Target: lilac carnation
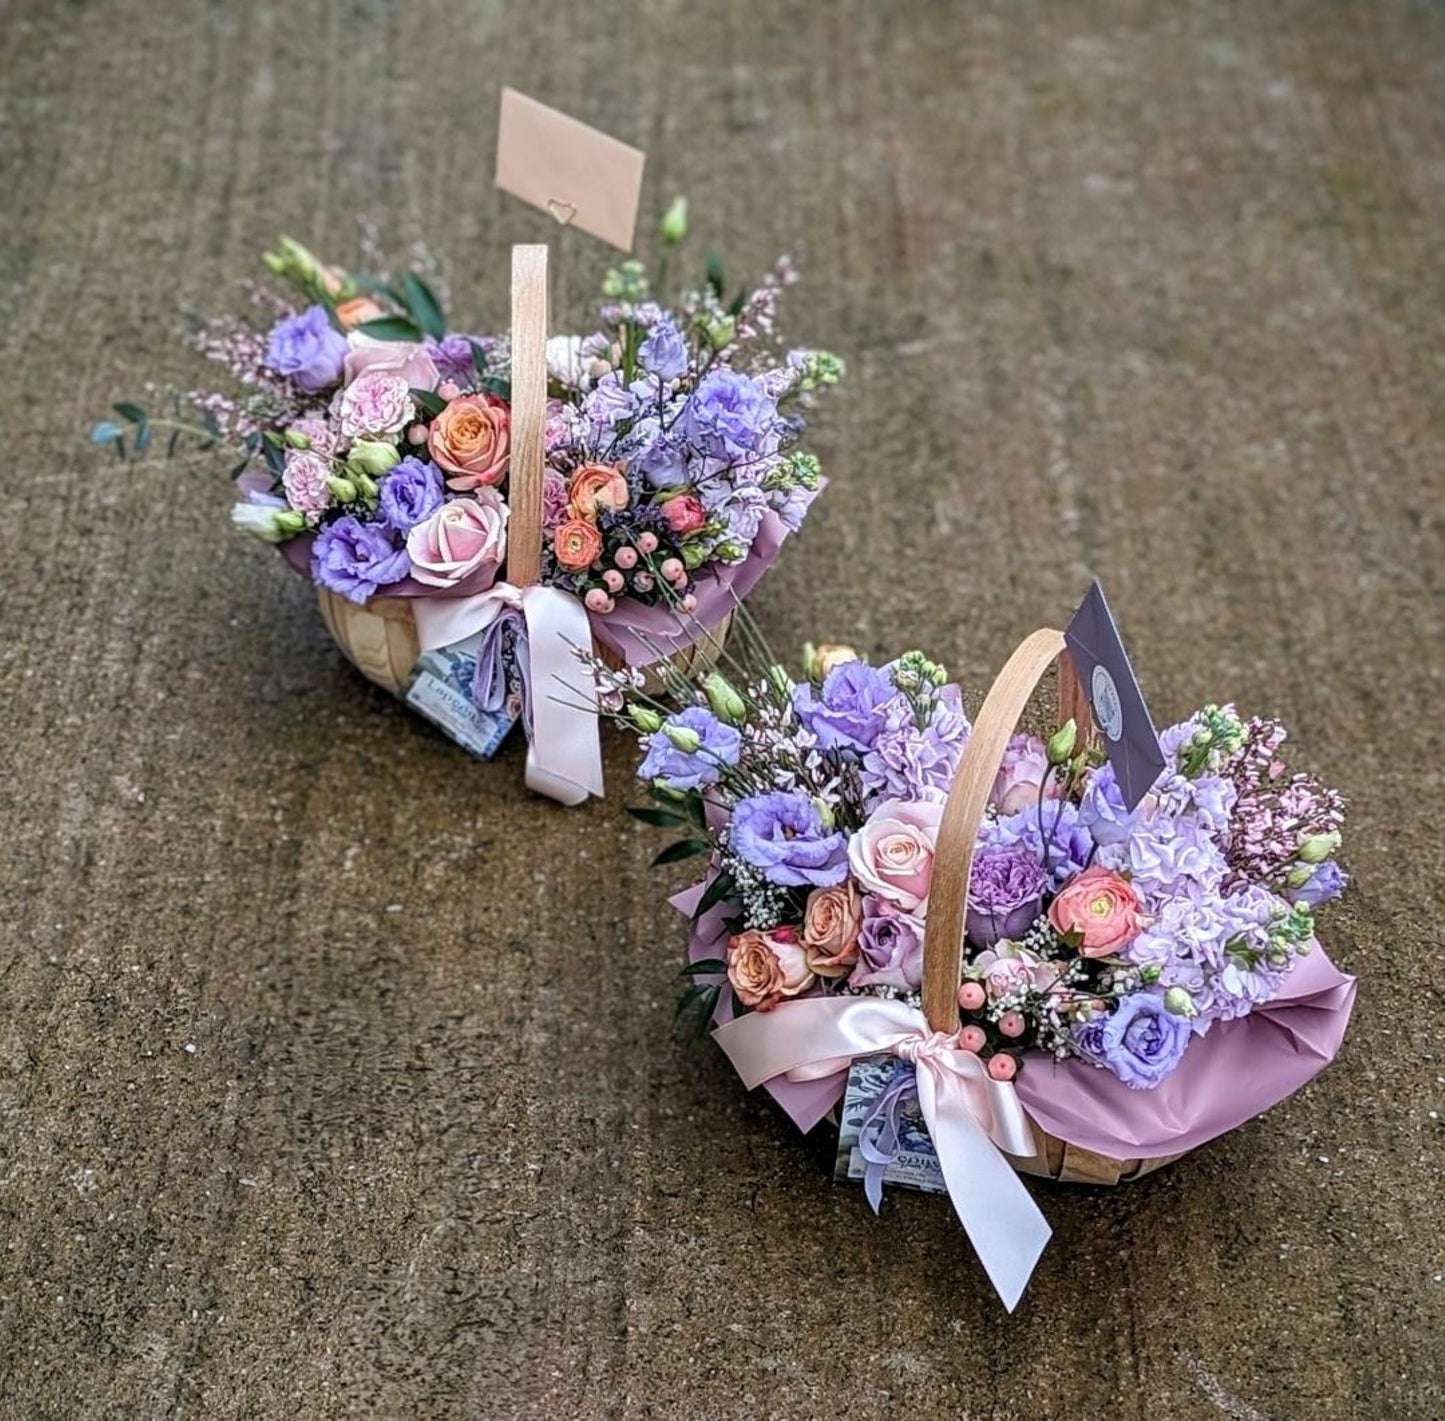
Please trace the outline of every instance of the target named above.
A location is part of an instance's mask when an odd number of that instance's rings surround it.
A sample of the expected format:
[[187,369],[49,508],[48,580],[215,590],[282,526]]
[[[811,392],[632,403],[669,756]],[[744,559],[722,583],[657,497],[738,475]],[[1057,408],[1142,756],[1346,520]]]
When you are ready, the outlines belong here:
[[392,531],[378,524],[365,524],[352,515],[347,515],[320,529],[313,546],[311,571],[314,582],[358,604],[364,604],[378,587],[402,580],[410,573],[410,563],[405,550],[394,544]]
[[840,884],[848,875],[847,842],[843,834],[825,825],[817,805],[806,794],[775,791],[743,799],[735,806],[728,841],[730,852],[759,871],[770,883],[791,887],[811,886],[824,887]]
[[969,888],[965,931],[969,942],[988,949],[1001,939],[1015,939],[1027,931],[1039,914],[1048,879],[1036,855],[1021,844],[995,844],[983,843],[975,855]]
[[874,895],[867,895],[863,901],[863,918],[859,941],[859,960],[850,977],[852,986],[889,986],[916,991],[922,981],[924,924],[921,919]]
[[424,346],[442,378],[455,380],[459,384],[468,385],[476,378],[476,370],[472,347],[473,338],[460,333],[449,333],[439,340],[429,337],[425,339]]
[[[740,756],[742,741],[740,733],[703,707],[690,707],[668,717],[662,729],[647,738],[647,753],[637,772],[639,778],[649,781],[660,780],[670,789],[681,791],[696,790],[715,783],[720,777],[722,768],[737,765]],[[684,751],[666,734],[668,728],[695,733],[700,743],[696,750]]]
[[884,709],[898,694],[888,671],[875,668],[860,660],[841,663],[829,671],[816,693],[810,684],[797,685],[793,694],[794,710],[803,726],[815,735],[822,748],[844,748],[865,751],[872,747],[886,723]]
[[411,456],[401,460],[382,480],[379,490],[379,511],[386,526],[399,533],[405,533],[434,514],[445,502],[443,478],[439,469],[430,462]]
[[1151,1089],[1164,1080],[1178,1065],[1192,1037],[1188,1021],[1168,1013],[1161,997],[1145,991],[1124,998],[1104,1023],[1099,1039],[1103,1063],[1131,1089]]
[[862,780],[868,808],[882,800],[896,798],[917,801],[945,801],[968,739],[970,727],[958,687],[950,685],[940,691],[930,724],[920,731],[912,707],[901,695],[888,704],[884,724],[863,759]]
[[334,328],[324,307],[315,305],[303,312],[280,322],[269,334],[265,360],[270,369],[289,379],[303,391],[315,393],[340,380],[348,347],[346,338]]
[[670,319],[661,319],[654,324],[648,337],[638,350],[638,358],[644,369],[663,380],[676,380],[685,373],[689,364],[687,347],[675,324]]
[[727,368],[713,370],[701,380],[688,401],[681,423],[686,436],[707,455],[731,463],[765,451],[776,415],[776,406],[751,377]]

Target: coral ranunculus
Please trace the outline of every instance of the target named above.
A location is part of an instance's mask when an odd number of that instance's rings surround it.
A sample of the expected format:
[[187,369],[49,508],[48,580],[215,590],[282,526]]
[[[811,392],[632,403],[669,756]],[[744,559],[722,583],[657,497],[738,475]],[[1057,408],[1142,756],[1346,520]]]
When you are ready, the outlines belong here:
[[579,571],[588,567],[602,552],[602,537],[594,525],[582,519],[572,518],[562,523],[555,531],[553,547],[558,564],[568,571]]
[[570,508],[574,517],[593,521],[602,511],[618,512],[626,508],[630,500],[628,484],[620,469],[611,465],[600,463],[588,463],[580,466],[572,476],[569,487]]
[[507,475],[510,455],[510,415],[506,403],[484,394],[470,394],[452,400],[433,421],[428,432],[428,444],[433,460],[446,472],[448,487],[456,491],[466,491],[485,485],[499,485]]
[[1108,956],[1125,948],[1146,925],[1138,894],[1122,876],[1102,866],[1094,866],[1081,873],[1064,885],[1048,910],[1050,922],[1060,934],[1075,933],[1079,940],[1079,952],[1086,957]]

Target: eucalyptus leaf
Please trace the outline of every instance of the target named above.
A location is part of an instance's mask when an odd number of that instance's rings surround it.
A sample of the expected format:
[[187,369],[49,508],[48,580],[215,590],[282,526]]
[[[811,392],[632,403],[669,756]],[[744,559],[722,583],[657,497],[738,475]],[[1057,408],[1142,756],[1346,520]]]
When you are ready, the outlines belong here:
[[722,959],[708,958],[687,964],[681,970],[680,975],[688,976],[709,975],[721,975],[726,973],[727,963]]
[[434,418],[446,408],[446,401],[433,392],[421,389],[411,389],[409,393],[416,406],[429,418]]
[[630,816],[653,827],[662,828],[672,828],[683,827],[690,822],[687,818],[671,810],[635,807],[628,807],[627,812]]
[[662,850],[651,862],[654,867],[682,861],[692,857],[710,852],[712,846],[707,840],[690,838],[675,842]]

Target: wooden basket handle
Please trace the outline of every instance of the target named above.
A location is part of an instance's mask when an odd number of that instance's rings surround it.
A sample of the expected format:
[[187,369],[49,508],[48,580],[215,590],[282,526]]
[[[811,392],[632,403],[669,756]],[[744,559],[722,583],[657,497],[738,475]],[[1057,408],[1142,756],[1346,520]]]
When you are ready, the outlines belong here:
[[519,244],[512,247],[511,306],[511,393],[506,580],[521,588],[539,581],[543,540],[543,489],[547,387],[546,346],[548,318],[548,247],[537,244]]
[[1043,674],[1054,660],[1060,657],[1059,706],[1061,722],[1073,717],[1078,727],[1080,745],[1093,735],[1093,725],[1087,695],[1079,682],[1062,632],[1043,628],[1030,635],[1012,654],[991,688],[977,716],[947,800],[937,836],[923,951],[922,1005],[931,1029],[951,1034],[959,1028],[957,993],[961,977],[965,922],[974,848],[997,774],[1020,717]]

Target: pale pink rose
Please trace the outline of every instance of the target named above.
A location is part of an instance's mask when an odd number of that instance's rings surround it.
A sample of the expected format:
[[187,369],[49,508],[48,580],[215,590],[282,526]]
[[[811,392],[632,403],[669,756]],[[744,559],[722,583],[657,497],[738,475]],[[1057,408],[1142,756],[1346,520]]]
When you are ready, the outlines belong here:
[[820,977],[842,977],[859,958],[858,944],[862,921],[862,899],[855,884],[849,879],[839,886],[814,889],[807,899],[802,939],[809,968]]
[[483,487],[470,496],[446,502],[432,517],[412,528],[407,537],[407,553],[412,565],[413,578],[434,587],[451,587],[483,568],[499,569],[505,555],[508,508],[497,490]]
[[805,952],[792,928],[778,928],[770,934],[751,929],[730,938],[727,953],[727,976],[741,1004],[759,1011],[769,1011],[784,999],[796,996],[813,985],[816,979],[807,964]]
[[[1048,770],[1047,752],[1043,741],[1034,736],[1015,735],[1010,740],[994,785],[992,801],[1001,817],[1010,815],[1037,803],[1040,786]],[[1044,798],[1057,799],[1061,792],[1059,776],[1051,776]]]
[[670,499],[661,506],[671,531],[680,535],[685,535],[700,530],[706,522],[706,512],[700,499],[694,494],[680,494]]
[[282,480],[287,500],[292,509],[305,515],[311,523],[330,505],[331,497],[327,485],[329,467],[325,458],[311,450],[290,450],[286,456]]
[[404,380],[408,389],[435,390],[441,377],[432,357],[422,345],[411,342],[378,340],[357,330],[350,330],[347,339],[349,349],[343,363],[343,380],[349,385],[365,372],[372,371],[395,375]]
[[289,435],[298,435],[306,438],[312,451],[323,456],[330,456],[339,452],[342,442],[338,432],[327,420],[317,417],[306,417],[295,422],[285,431]]
[[1048,916],[1055,930],[1062,935],[1073,933],[1079,944],[1078,950],[1083,957],[1102,957],[1117,953],[1130,943],[1147,924],[1141,909],[1141,901],[1132,886],[1116,872],[1101,866],[1093,866],[1068,881],[1051,904]]
[[1036,954],[1012,942],[1003,941],[975,956],[968,967],[970,977],[980,978],[989,999],[996,1001],[1020,989],[1048,990],[1059,978],[1059,967],[1047,963]]
[[860,831],[849,842],[849,859],[852,872],[864,889],[897,905],[906,912],[924,912],[932,878],[934,847],[944,807],[942,803],[889,800],[880,804]]
[[378,371],[365,371],[340,392],[339,407],[341,432],[350,439],[398,434],[416,418],[416,409],[405,379],[395,374]]

